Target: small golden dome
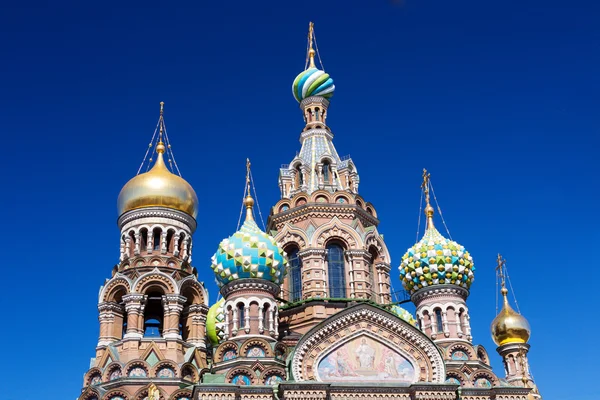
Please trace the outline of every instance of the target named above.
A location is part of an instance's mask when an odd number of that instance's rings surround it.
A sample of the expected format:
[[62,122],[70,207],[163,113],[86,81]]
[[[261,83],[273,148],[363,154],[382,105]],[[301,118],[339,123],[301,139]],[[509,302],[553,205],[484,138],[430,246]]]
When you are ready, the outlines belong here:
[[119,215],[131,210],[148,207],[164,207],[173,209],[184,212],[195,218],[197,215],[198,200],[195,192],[191,185],[181,177],[170,172],[166,166],[163,157],[165,147],[163,143],[159,142],[156,149],[157,157],[155,164],[148,172],[137,175],[124,185],[120,193],[118,199],[118,209]]
[[503,302],[503,308],[493,321],[491,327],[492,338],[497,345],[499,346],[510,343],[525,343],[529,340],[531,331],[529,323],[523,316],[512,309],[509,304],[507,297],[507,288],[502,288]]

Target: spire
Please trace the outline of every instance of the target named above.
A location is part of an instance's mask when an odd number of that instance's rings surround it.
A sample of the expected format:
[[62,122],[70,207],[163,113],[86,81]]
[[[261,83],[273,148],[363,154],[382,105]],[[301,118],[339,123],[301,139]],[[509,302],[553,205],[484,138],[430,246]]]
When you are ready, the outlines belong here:
[[433,219],[434,210],[430,203],[429,187],[430,185],[430,175],[424,167],[422,176],[423,178],[423,182],[421,186],[424,192],[426,201],[425,213],[427,218],[427,222],[426,229],[435,229]]
[[313,47],[314,37],[314,24],[313,22],[309,22],[308,43],[309,50],[308,51],[308,55],[309,63],[308,68],[316,68],[315,62],[314,59],[315,53],[316,53]]
[[250,180],[250,171],[251,163],[248,157],[246,165],[247,169],[246,179],[247,191],[247,195],[244,200],[244,204],[246,208],[246,217],[245,221],[254,221],[253,212],[254,199],[251,197]]
[[506,260],[502,258],[502,257],[498,252],[496,270],[500,279],[501,283],[501,293],[503,297],[503,301],[504,307],[505,309],[510,306],[508,303],[508,299],[507,297],[508,291],[506,287],[506,282],[505,278],[504,271]]
[[164,121],[163,117],[164,113],[164,102],[161,101],[160,104],[159,128],[159,140],[157,146],[156,151],[159,155],[157,161],[158,164],[159,160],[162,160],[162,154],[164,154],[165,150],[165,146],[163,142],[164,125]]

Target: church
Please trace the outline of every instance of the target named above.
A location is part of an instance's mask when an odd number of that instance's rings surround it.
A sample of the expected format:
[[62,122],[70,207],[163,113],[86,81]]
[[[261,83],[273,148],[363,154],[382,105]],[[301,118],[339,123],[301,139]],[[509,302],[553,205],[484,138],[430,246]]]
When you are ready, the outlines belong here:
[[[328,109],[335,90],[333,79],[314,61],[319,57],[310,23],[305,70],[294,79],[291,90],[299,105],[305,125],[300,134],[301,149],[288,149],[297,155],[279,170],[280,200],[272,206],[264,232],[256,223],[251,164],[247,164],[243,222],[232,235],[215,244],[215,254],[197,254],[201,266],[210,264],[221,293],[209,295],[192,263],[193,235],[197,227],[198,197],[192,186],[182,178],[172,155],[161,106],[158,126],[148,152],[148,172],[139,173],[123,186],[117,200],[120,237],[120,259],[98,293],[99,337],[89,370],[85,372],[80,400],[248,400],[303,399],[342,400],[396,399],[417,400],[524,400],[542,398],[531,374],[528,362],[530,328],[526,319],[511,307],[508,297],[505,262],[499,255],[497,270],[503,304],[494,321],[471,321],[468,304],[469,290],[475,281],[475,262],[464,246],[441,234],[436,227],[441,217],[432,205],[430,176],[424,170],[422,180],[424,233],[394,265],[379,227],[377,209],[359,192],[360,174],[351,157],[340,156],[333,142],[333,132],[327,124]],[[471,323],[490,324],[497,355],[481,346],[471,334]],[[490,357],[501,357],[505,371],[492,371]],[[391,282],[400,278],[403,294],[392,293]],[[416,316],[399,306],[409,300],[416,306]]]

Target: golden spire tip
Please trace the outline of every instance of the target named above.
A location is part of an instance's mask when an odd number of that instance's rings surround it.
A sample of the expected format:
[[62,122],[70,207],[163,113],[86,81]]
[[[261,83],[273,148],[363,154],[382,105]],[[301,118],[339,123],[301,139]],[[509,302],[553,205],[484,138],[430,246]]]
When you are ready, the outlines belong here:
[[254,221],[253,214],[253,209],[254,201],[251,196],[250,181],[250,177],[251,173],[250,170],[251,164],[249,158],[247,158],[246,165],[247,171],[246,175],[247,195],[244,200],[244,204],[246,207],[246,221]]
[[315,53],[316,53],[313,47],[314,35],[314,24],[313,22],[309,22],[309,34],[308,32],[309,49],[308,53],[309,59],[309,68],[316,68],[315,61],[314,62]]
[[427,224],[426,229],[430,229],[434,228],[433,218],[434,212],[434,208],[431,206],[430,201],[429,187],[430,185],[430,173],[423,167],[423,175],[422,173],[423,181],[421,187],[424,192],[426,201],[425,213],[427,218]]

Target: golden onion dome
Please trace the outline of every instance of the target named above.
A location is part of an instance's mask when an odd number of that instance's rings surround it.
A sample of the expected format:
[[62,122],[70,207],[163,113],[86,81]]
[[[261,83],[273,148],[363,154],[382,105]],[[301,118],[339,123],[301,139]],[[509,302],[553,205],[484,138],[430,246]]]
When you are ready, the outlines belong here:
[[508,301],[507,296],[508,292],[506,288],[502,288],[503,302],[503,308],[493,321],[491,327],[492,338],[498,346],[511,343],[525,343],[529,340],[531,331],[528,321],[520,314],[513,310]]
[[195,192],[191,185],[181,177],[170,172],[164,161],[163,154],[165,151],[165,147],[161,140],[156,147],[157,157],[155,164],[148,172],[138,175],[128,181],[122,189],[118,197],[118,211],[119,215],[131,210],[149,207],[164,207],[184,212],[195,218],[197,215],[198,200]]

